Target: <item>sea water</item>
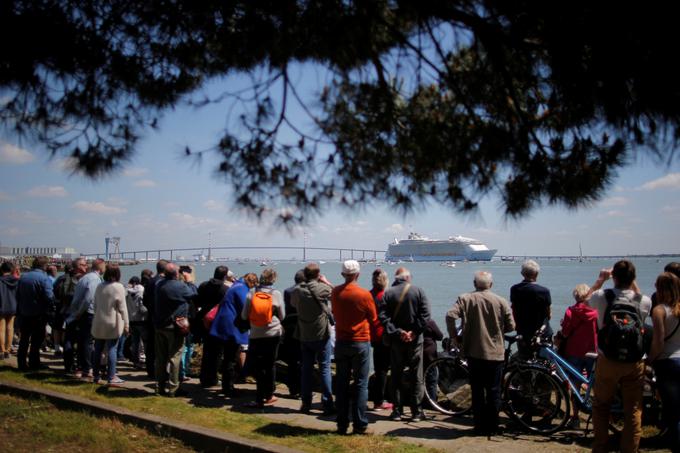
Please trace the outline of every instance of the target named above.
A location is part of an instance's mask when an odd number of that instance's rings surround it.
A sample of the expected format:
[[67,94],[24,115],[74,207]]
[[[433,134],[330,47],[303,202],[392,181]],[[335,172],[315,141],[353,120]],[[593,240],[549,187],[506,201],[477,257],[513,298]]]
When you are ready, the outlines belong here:
[[[413,284],[422,288],[426,294],[431,306],[432,316],[442,330],[445,331],[445,314],[455,301],[459,294],[474,291],[473,278],[476,271],[483,270],[491,272],[493,276],[492,291],[509,300],[510,287],[521,281],[521,262],[491,261],[493,262],[458,262],[454,268],[442,266],[438,263],[413,262],[390,265],[383,263],[379,266],[392,278],[397,268],[401,266],[407,267],[411,271]],[[577,284],[584,283],[591,285],[595,282],[601,269],[610,268],[616,260],[589,259],[585,257],[583,263],[577,260],[557,259],[538,260],[541,270],[538,279],[538,283],[548,288],[552,296],[552,326],[556,331],[567,307],[573,304],[572,290]],[[632,258],[637,270],[637,282],[644,294],[650,295],[654,290],[655,280],[669,261],[680,261],[680,257],[666,257],[662,258]],[[258,274],[265,268],[255,261],[242,263],[238,262],[222,262],[189,263],[194,266],[197,285],[211,278],[216,266],[225,265],[239,277],[251,271]],[[286,288],[293,285],[295,273],[304,267],[303,262],[274,262],[271,266],[277,271],[278,277],[274,287],[282,291]],[[334,284],[342,284],[341,262],[329,262],[320,265],[322,273]],[[139,276],[142,269],[151,269],[155,271],[155,263],[149,262],[137,265],[121,267],[123,284],[134,275]],[[361,263],[360,285],[370,290],[372,273],[378,266],[373,263]],[[611,287],[612,283],[610,279],[604,287]]]

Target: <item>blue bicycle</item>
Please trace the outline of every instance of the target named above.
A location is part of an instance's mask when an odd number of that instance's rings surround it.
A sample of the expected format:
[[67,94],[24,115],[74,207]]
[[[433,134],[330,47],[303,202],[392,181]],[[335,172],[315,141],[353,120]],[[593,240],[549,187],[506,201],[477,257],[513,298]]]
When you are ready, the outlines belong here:
[[[516,361],[512,370],[506,378],[503,394],[507,414],[528,431],[543,434],[551,434],[564,428],[570,416],[572,402],[577,405],[579,410],[588,416],[586,427],[590,424],[592,413],[592,391],[594,383],[594,372],[587,378],[553,350],[552,345],[538,333],[531,341],[534,348],[534,357],[525,361]],[[655,379],[653,374],[648,374],[644,383],[643,396],[643,437],[650,438],[661,436],[665,431],[661,422],[661,402],[655,389]],[[617,398],[611,408],[610,430],[620,432],[623,426],[623,409],[620,398]],[[587,357],[596,359],[597,353],[588,353]]]

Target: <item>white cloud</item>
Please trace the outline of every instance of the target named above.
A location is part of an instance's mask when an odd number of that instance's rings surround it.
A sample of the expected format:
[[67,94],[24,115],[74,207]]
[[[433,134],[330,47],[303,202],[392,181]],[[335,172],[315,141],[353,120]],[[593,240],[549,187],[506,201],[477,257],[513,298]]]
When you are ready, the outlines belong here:
[[613,229],[608,232],[609,235],[618,236],[622,238],[628,239],[632,239],[633,235],[631,234],[630,230],[624,228],[622,229]]
[[642,190],[670,189],[680,189],[680,173],[672,173],[657,179],[648,182],[642,185],[639,189]]
[[605,199],[600,202],[601,207],[616,207],[625,206],[629,203],[629,199],[625,197],[619,196],[615,197],[610,197]]
[[12,200],[11,196],[5,192],[1,191],[0,192],[0,202],[4,201],[8,201]]
[[170,214],[171,222],[179,227],[190,228],[194,228],[206,226],[217,226],[220,222],[214,219],[210,218],[193,216],[193,215],[186,213],[174,212]]
[[133,167],[131,168],[127,168],[123,171],[123,175],[127,177],[139,177],[148,173],[148,170],[145,168],[137,167]]
[[101,202],[96,202],[78,201],[71,206],[74,208],[86,212],[94,213],[98,214],[111,215],[121,214],[127,212],[127,210],[123,208],[112,206],[106,205]]
[[675,214],[680,213],[680,206],[676,206],[666,205],[661,208],[661,212],[667,214]]
[[5,164],[24,164],[29,163],[35,160],[35,156],[28,151],[10,144],[4,143],[0,145],[0,163]]
[[611,210],[609,211],[608,211],[604,214],[608,217],[624,217],[626,214],[624,212],[617,210]]
[[395,223],[386,228],[385,231],[389,233],[396,234],[400,233],[404,231],[404,226],[400,224],[396,223]]
[[30,197],[49,198],[53,198],[66,197],[68,194],[66,190],[63,186],[36,186],[25,193]]
[[226,205],[223,203],[219,201],[214,200],[210,199],[212,200],[208,200],[203,203],[203,207],[211,211],[223,211],[227,209]]
[[128,201],[122,198],[114,196],[106,198],[107,203],[119,207],[126,206],[130,203]]
[[50,164],[50,168],[60,171],[67,172],[74,172],[77,166],[77,159],[70,157],[64,157],[66,158],[53,159]]
[[19,223],[47,223],[47,218],[41,215],[31,211],[26,210],[24,211],[11,211],[6,214],[6,218],[11,221]]
[[152,180],[146,179],[142,179],[144,180],[139,180],[134,183],[133,185],[134,187],[145,188],[155,187],[156,183]]

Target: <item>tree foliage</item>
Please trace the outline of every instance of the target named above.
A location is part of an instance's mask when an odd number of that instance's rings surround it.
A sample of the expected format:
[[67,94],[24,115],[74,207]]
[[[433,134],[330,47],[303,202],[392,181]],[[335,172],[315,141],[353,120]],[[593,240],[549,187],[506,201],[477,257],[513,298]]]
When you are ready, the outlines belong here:
[[[462,213],[475,209],[480,198],[493,191],[502,198],[506,215],[519,216],[544,203],[560,203],[572,207],[598,199],[617,170],[640,149],[671,160],[680,122],[679,73],[672,59],[677,42],[674,12],[667,3],[643,6],[610,2],[474,1],[206,0],[12,1],[0,2],[0,32],[6,45],[0,57],[0,121],[17,134],[35,136],[56,154],[74,157],[77,170],[94,178],[129,161],[141,136],[156,125],[160,117],[214,78],[236,73],[255,75],[247,93],[225,91],[224,96],[243,108],[237,125],[227,127],[212,149],[198,152],[187,146],[186,154],[215,153],[221,160],[216,172],[234,188],[238,204],[258,214],[276,209],[283,221],[299,221],[333,203],[355,206],[381,201],[406,209],[432,199]],[[317,66],[332,75],[313,100],[291,76],[292,67]],[[305,121],[291,114],[292,106],[306,114]]]

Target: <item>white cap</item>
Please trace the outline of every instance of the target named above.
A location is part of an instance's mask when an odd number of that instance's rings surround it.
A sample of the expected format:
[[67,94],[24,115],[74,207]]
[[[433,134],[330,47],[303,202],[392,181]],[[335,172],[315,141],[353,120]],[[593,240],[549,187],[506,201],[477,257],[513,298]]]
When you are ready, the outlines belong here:
[[229,270],[227,274],[227,277],[230,278],[234,278],[236,277],[234,273],[230,270]]
[[340,272],[344,275],[351,275],[356,274],[360,272],[360,264],[355,260],[348,260],[343,262],[342,271]]

